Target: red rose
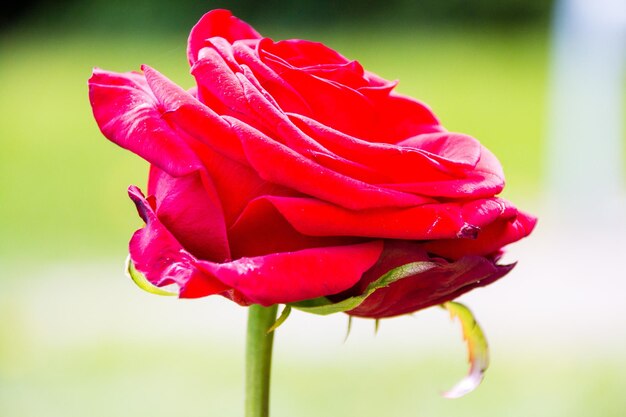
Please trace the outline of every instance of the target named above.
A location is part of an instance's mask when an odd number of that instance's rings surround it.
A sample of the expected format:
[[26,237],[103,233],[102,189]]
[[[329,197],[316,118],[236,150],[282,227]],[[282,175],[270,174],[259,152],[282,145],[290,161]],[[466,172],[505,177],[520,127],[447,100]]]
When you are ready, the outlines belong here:
[[190,32],[188,56],[197,85],[187,92],[150,67],[143,66],[143,73],[115,73],[96,69],[88,84],[94,115],[105,137],[141,156],[151,164],[146,198],[136,186],[128,190],[147,226],[135,232],[130,243],[131,265],[155,286],[178,285],[180,297],[200,297],[218,293],[243,305],[289,303],[304,306],[343,304],[349,314],[376,318],[408,313],[453,299],[475,287],[486,285],[505,275],[512,267],[496,264],[503,246],[529,235],[536,220],[496,196],[505,186],[501,167],[496,158],[473,137],[446,131],[426,105],[393,92],[396,83],[381,78],[319,43],[300,40],[272,41],[223,9],[207,13]]

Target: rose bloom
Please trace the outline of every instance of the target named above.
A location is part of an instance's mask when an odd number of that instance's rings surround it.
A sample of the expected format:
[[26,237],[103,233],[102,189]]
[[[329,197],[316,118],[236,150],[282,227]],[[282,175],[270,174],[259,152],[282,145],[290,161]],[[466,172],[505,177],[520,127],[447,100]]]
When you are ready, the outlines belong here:
[[509,272],[513,266],[497,264],[503,246],[529,235],[537,220],[497,196],[505,186],[502,168],[495,156],[471,136],[446,131],[429,108],[420,101],[394,93],[395,82],[385,80],[320,43],[296,39],[276,42],[264,37],[226,10],[214,10],[203,16],[190,33],[187,52],[196,86],[186,91],[147,65],[140,72],[118,73],[95,69],[89,83],[89,95],[95,118],[104,136],[151,163],[146,195],[133,185],[128,191],[146,225],[134,234],[129,244],[132,266],[155,286],[178,285],[180,298],[191,298],[219,294],[242,305],[292,303],[323,297],[335,302],[365,293],[368,285],[392,269],[414,262],[427,262],[431,267],[376,290],[348,314],[364,317],[380,318],[409,313],[454,299],[469,290],[492,283]]

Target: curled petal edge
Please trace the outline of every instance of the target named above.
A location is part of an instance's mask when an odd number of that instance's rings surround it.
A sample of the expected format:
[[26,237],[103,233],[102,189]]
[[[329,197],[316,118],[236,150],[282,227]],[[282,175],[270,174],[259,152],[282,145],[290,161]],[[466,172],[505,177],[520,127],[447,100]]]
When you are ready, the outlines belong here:
[[149,293],[157,295],[166,296],[177,296],[180,294],[176,291],[170,291],[152,284],[146,277],[135,268],[134,264],[131,259],[130,255],[128,255],[125,262],[125,272],[128,277],[141,289]]

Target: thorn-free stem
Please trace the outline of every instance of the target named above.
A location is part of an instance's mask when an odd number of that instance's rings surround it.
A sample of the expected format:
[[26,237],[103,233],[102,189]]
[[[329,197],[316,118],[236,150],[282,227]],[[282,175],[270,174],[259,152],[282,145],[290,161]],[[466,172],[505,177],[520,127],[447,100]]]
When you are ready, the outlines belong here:
[[277,313],[277,305],[266,307],[257,304],[249,306],[246,345],[246,372],[245,395],[245,417],[269,417],[269,409],[270,377],[273,339],[274,332],[267,332],[275,322]]

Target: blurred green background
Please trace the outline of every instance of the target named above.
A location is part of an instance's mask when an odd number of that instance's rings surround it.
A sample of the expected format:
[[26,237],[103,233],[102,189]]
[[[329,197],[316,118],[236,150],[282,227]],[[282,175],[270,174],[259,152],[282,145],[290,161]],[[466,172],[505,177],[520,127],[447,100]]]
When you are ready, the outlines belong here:
[[[2,21],[0,40],[0,262],[0,416],[241,416],[244,310],[216,298],[190,301],[165,300],[139,292],[123,277],[122,266],[130,233],[142,225],[125,193],[129,183],[144,186],[148,166],[137,157],[109,143],[97,130],[87,98],[87,81],[94,66],[117,71],[135,70],[143,63],[151,65],[181,85],[191,87],[185,53],[187,32],[204,11],[217,7],[228,7],[266,36],[320,40],[386,78],[400,80],[398,91],[428,102],[447,128],[476,136],[500,158],[507,175],[506,197],[531,211],[540,206],[547,96],[551,2],[543,1],[351,1],[251,2],[80,1],[56,2],[41,0],[10,6]],[[437,394],[463,374],[466,365],[458,331],[441,312],[423,312],[416,316],[385,321],[374,339],[370,322],[357,320],[353,337],[343,344],[344,317],[318,318],[295,314],[277,334],[272,415],[278,416],[618,416],[625,411],[626,356],[622,337],[597,344],[584,342],[584,335],[552,339],[537,316],[517,332],[497,320],[517,320],[526,313],[508,310],[503,300],[500,310],[483,308],[485,328],[493,327],[494,365],[479,391],[459,401],[442,400]],[[483,296],[487,305],[519,288],[499,284]]]

